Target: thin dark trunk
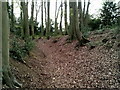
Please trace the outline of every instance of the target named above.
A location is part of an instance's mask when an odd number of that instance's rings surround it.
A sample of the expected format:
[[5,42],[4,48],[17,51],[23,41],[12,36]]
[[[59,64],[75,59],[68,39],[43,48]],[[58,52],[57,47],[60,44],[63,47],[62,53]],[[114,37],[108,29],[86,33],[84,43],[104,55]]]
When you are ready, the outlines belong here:
[[13,0],[12,0],[11,11],[11,28],[13,32],[14,30],[14,5]]
[[88,21],[88,14],[90,2],[90,0],[89,0],[87,6],[87,8],[85,16],[85,27],[87,27]]
[[41,27],[42,37],[44,35],[44,31],[43,20],[43,0],[41,0]]
[[61,14],[60,25],[60,31],[62,35],[62,23],[63,13],[63,9],[62,0],[61,1]]
[[73,3],[69,1],[69,16],[70,22],[69,29],[69,33],[68,33],[70,37],[70,40],[73,40],[75,38],[74,35],[74,28],[73,23],[74,25],[73,20],[74,20],[73,17],[73,10],[72,5]]
[[32,0],[31,13],[31,34],[33,38],[34,36],[34,22],[33,17],[34,19],[34,4],[33,0]]
[[59,33],[58,32],[57,19],[57,0],[56,0],[56,4],[55,11],[55,34]]
[[67,16],[67,0],[64,1],[65,7],[65,34],[69,34],[67,33],[68,29]]

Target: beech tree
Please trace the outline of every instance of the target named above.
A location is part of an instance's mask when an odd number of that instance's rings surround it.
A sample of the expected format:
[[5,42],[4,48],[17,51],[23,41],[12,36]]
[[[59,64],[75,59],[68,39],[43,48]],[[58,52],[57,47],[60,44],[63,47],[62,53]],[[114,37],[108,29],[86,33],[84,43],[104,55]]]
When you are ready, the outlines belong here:
[[[0,43],[0,90],[2,87],[2,43]],[[1,10],[0,15],[0,42],[2,42],[2,4],[0,0],[0,12]]]
[[63,34],[62,31],[62,24],[63,12],[63,7],[62,0],[61,1],[61,9],[60,22],[60,33]]
[[64,18],[65,24],[65,34],[67,34],[68,29],[67,16],[67,0],[64,1],[65,7],[64,17],[65,16]]
[[0,26],[2,26],[2,67],[3,74],[2,78],[5,84],[11,88],[16,87],[21,87],[21,83],[20,85],[16,80],[16,79],[11,72],[9,62],[9,32],[10,28],[8,15],[7,10],[7,3],[5,2],[0,2],[0,7],[2,7],[2,11],[1,9],[2,12],[0,12],[0,15],[2,15],[2,25],[1,24]]
[[11,11],[11,28],[13,32],[14,29],[14,4],[13,0],[12,0]]
[[29,28],[28,17],[28,2],[25,2],[25,0],[22,1],[24,2],[21,2],[22,7],[21,5],[22,9],[22,14],[23,18],[22,16],[23,22],[22,21],[23,25],[22,23],[23,26],[23,32],[24,36],[23,34],[24,38],[28,38],[26,37],[30,36]]
[[73,40],[75,38],[74,33],[74,29],[73,31],[74,27],[72,24],[73,18],[73,13],[72,2],[69,0],[69,19],[70,23],[69,26],[69,30],[68,34],[69,34],[71,40]]
[[[61,31],[60,32],[58,31],[58,22],[57,22],[58,16],[59,16],[60,9],[63,7],[62,3],[60,4],[60,6],[57,8],[57,0],[56,0],[56,8],[55,8],[55,33],[56,35],[62,32]],[[62,11],[61,14],[63,14]],[[61,16],[62,19],[62,16]],[[60,22],[62,22],[60,21]],[[62,2],[62,1],[61,1]]]
[[75,35],[75,36],[81,44],[82,36],[82,34],[79,29],[79,23],[78,12],[77,5],[77,1],[72,3],[73,13],[73,17],[72,17],[74,21],[73,22],[74,28],[73,28]]
[[30,21],[31,25],[31,34],[33,38],[34,34],[34,0],[32,0],[31,11],[31,17]]
[[50,28],[50,2],[51,1],[47,0],[47,13],[48,11],[47,18],[47,22],[46,33],[46,37],[49,38]]
[[[77,38],[77,40],[78,40],[80,45],[83,45],[85,43],[90,42],[86,39],[85,38],[82,33],[81,30],[84,30],[83,25],[85,27],[87,24],[87,18],[88,12],[90,1],[91,0],[89,0],[87,5],[87,10],[85,10],[85,8],[86,6],[84,5],[83,11],[82,8],[82,4],[81,0],[79,0],[78,7],[77,4],[77,0],[74,2],[69,2],[70,6],[69,4],[70,8],[70,32],[69,36],[70,34],[70,39]],[[84,4],[85,4],[85,2],[85,0],[84,0]],[[78,12],[79,10],[79,14]]]
[[57,20],[57,0],[56,0],[55,13],[55,34],[59,33],[58,32],[58,26],[57,23],[58,25]]
[[43,20],[43,0],[41,0],[41,27],[42,37],[44,35],[44,31]]

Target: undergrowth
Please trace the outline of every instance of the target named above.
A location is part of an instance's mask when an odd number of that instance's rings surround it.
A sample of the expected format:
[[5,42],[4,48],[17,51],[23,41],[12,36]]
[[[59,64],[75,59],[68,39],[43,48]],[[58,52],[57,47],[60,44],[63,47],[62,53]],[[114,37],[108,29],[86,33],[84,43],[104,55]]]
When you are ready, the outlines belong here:
[[33,48],[34,46],[34,42],[31,38],[27,38],[26,40],[21,39],[23,38],[18,38],[15,36],[13,36],[10,41],[10,57],[21,62],[24,62],[24,58],[28,55],[29,55],[29,53]]

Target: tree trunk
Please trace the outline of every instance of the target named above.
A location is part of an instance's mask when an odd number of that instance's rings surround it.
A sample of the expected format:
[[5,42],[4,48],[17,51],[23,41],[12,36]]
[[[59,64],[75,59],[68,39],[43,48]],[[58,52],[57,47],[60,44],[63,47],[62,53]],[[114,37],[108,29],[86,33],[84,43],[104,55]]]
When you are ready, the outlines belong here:
[[12,0],[11,11],[11,30],[14,31],[14,5],[13,0]]
[[57,35],[58,34],[58,30],[57,19],[57,0],[56,0],[56,4],[55,11],[55,34]]
[[47,0],[47,10],[48,14],[47,18],[47,22],[46,35],[47,39],[49,39],[50,26],[50,2],[51,1]]
[[21,36],[24,37],[24,33],[23,24],[23,11],[22,2],[20,2],[21,6],[20,9],[21,13],[20,11],[21,23]]
[[78,13],[77,0],[75,1],[77,2],[73,2],[71,6],[73,10],[72,21],[72,26],[74,31],[73,31],[76,38],[79,42],[79,45],[82,46],[86,43],[90,41],[86,39],[85,39],[82,34],[82,33],[79,28],[79,20]]
[[44,31],[44,35],[46,35],[47,29],[46,31],[47,27],[47,15],[46,4],[46,0],[44,0],[44,4],[45,14],[45,25],[46,27]]
[[9,20],[7,10],[7,3],[6,2],[2,2],[2,4],[1,3],[0,5],[2,5],[2,63],[3,74],[3,78],[2,78],[6,85],[10,87],[10,88],[17,87],[15,86],[20,87],[22,86],[17,82],[15,78],[12,74],[10,70],[9,61],[9,28],[10,30],[9,24]]
[[[0,43],[0,89],[2,89],[2,43]],[[0,42],[2,42],[2,2],[0,0],[0,12],[1,10],[0,15]]]
[[62,0],[61,1],[61,12],[60,25],[60,33],[63,34],[62,31],[62,23],[63,13],[63,9]]
[[29,37],[30,33],[29,34],[29,29],[28,16],[28,4],[26,3],[24,2],[26,1],[22,2],[23,14],[23,26],[24,34],[24,38],[25,38]]
[[34,22],[33,17],[34,19],[34,4],[33,0],[32,0],[31,13],[31,34],[34,39]]
[[67,0],[64,1],[65,7],[65,19],[64,17],[65,21],[65,34],[69,34],[67,33],[68,29],[67,16]]
[[79,23],[80,31],[82,31],[83,27],[83,17],[84,19],[83,15],[82,11],[83,13],[82,8],[82,4],[81,0],[79,0],[78,4],[79,14]]
[[[83,12],[83,20],[84,20],[85,16],[85,8],[86,4],[85,6],[86,2],[85,4],[86,1],[84,0],[84,5],[83,10],[82,14]],[[83,22],[84,22],[84,21],[83,21]]]
[[74,32],[72,23],[73,21],[73,13],[72,2],[69,1],[69,20],[70,22],[69,29],[68,33],[70,37],[70,40],[73,40],[74,38]]
[[85,15],[85,19],[84,17],[85,21],[85,25],[83,26],[88,27],[87,24],[88,26],[88,14],[90,2],[90,0],[89,0],[87,6],[86,14]]
[[43,19],[43,0],[41,0],[41,30],[42,36],[44,36],[44,32]]
[[79,29],[79,21],[78,14],[77,1],[73,3],[73,14],[74,22],[73,26],[74,24],[73,28],[74,26],[75,35],[79,42],[81,42],[82,38],[82,34]]

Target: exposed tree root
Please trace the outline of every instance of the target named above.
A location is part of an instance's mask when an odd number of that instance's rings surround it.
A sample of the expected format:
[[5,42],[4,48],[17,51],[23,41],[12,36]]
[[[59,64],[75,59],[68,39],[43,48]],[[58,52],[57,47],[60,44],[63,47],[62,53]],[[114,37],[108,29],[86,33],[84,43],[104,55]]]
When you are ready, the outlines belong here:
[[5,70],[7,71],[3,71],[3,84],[6,84],[8,87],[13,88],[22,87],[22,84],[18,83],[16,79],[13,75],[10,70]]
[[77,48],[87,45],[85,44],[91,42],[84,37],[82,37],[82,38],[75,46],[75,48]]

